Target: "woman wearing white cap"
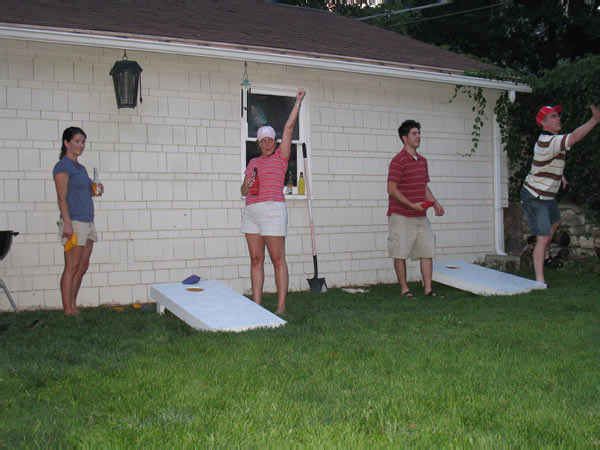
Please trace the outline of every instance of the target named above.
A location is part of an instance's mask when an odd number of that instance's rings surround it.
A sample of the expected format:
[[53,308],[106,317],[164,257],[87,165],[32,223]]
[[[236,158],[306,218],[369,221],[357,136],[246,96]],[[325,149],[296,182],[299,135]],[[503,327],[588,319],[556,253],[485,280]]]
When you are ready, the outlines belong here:
[[288,270],[285,258],[285,238],[287,234],[287,212],[283,190],[284,182],[291,150],[293,132],[305,93],[305,89],[299,88],[295,104],[284,127],[280,145],[277,147],[275,130],[269,126],[262,126],[257,133],[257,140],[262,156],[251,159],[245,171],[245,177],[241,187],[241,192],[247,199],[242,213],[241,232],[245,233],[251,258],[251,279],[253,298],[256,303],[261,304],[264,279],[265,245],[273,262],[278,298],[276,314],[283,314],[285,310],[285,302],[288,286]]

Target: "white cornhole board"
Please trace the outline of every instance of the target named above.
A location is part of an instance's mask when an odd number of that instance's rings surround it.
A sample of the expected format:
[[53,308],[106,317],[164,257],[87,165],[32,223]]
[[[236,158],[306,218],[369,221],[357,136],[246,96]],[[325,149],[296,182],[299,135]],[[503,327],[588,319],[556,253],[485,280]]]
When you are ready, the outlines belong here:
[[[174,283],[156,284],[151,286],[151,298],[157,302],[157,311],[162,314],[165,308],[172,312],[177,317],[192,327],[200,330],[219,331],[231,331],[238,332],[261,327],[276,327],[286,324],[284,320],[232,289],[216,280],[202,280],[195,284],[189,285],[181,283]],[[187,288],[203,288],[201,292],[188,291]]]
[[453,260],[449,261],[439,262],[433,264],[433,274],[432,279],[437,282],[480,295],[512,295],[529,292],[535,289],[546,289],[546,284],[527,279],[503,272],[472,264],[459,260]]

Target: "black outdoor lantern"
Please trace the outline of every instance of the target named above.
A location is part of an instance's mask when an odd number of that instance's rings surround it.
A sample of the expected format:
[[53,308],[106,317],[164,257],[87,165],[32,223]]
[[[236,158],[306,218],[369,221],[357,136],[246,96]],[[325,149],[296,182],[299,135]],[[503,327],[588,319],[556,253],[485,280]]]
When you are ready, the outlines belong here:
[[111,69],[110,74],[113,78],[117,104],[118,108],[135,108],[137,104],[137,100],[138,86],[140,86],[140,102],[142,102],[140,76],[142,69],[137,62],[127,60],[126,52],[124,52],[123,60],[117,61]]

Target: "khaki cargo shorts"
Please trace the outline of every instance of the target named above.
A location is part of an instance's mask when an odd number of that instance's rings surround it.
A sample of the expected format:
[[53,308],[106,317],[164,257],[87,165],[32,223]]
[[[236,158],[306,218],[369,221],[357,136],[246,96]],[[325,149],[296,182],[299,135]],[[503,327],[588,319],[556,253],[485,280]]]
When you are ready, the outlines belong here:
[[[96,230],[93,222],[84,222],[80,221],[72,220],[72,226],[74,234],[77,236],[77,246],[85,246],[88,238],[94,242],[98,242],[98,238]],[[65,245],[68,239],[69,238],[63,237],[64,223],[61,218],[57,223],[59,230],[59,236],[63,245]]]
[[413,260],[424,258],[435,258],[435,237],[431,229],[430,223],[427,217],[407,217],[397,214],[392,214],[388,219],[389,229],[388,244],[388,248],[390,256],[395,259],[406,259],[409,257]]

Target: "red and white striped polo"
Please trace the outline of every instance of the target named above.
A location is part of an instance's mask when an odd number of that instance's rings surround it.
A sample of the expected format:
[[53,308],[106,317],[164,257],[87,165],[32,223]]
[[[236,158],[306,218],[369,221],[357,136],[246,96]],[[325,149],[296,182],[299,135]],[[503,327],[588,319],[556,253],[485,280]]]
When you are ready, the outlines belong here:
[[259,193],[255,196],[248,193],[246,197],[246,205],[268,201],[285,202],[283,191],[285,176],[287,172],[288,164],[288,159],[284,159],[282,155],[280,145],[273,154],[268,157],[263,155],[251,159],[244,173],[248,177],[252,176],[255,166],[258,170],[259,188]]
[[[416,160],[405,148],[392,159],[389,167],[388,180],[396,183],[400,191],[407,199],[413,203],[418,203],[426,201],[426,188],[427,184],[430,180],[428,173],[427,159],[417,153]],[[408,217],[419,217],[426,216],[426,211],[419,211],[412,209],[398,201],[390,195],[387,216],[391,216],[391,214],[397,214]]]

